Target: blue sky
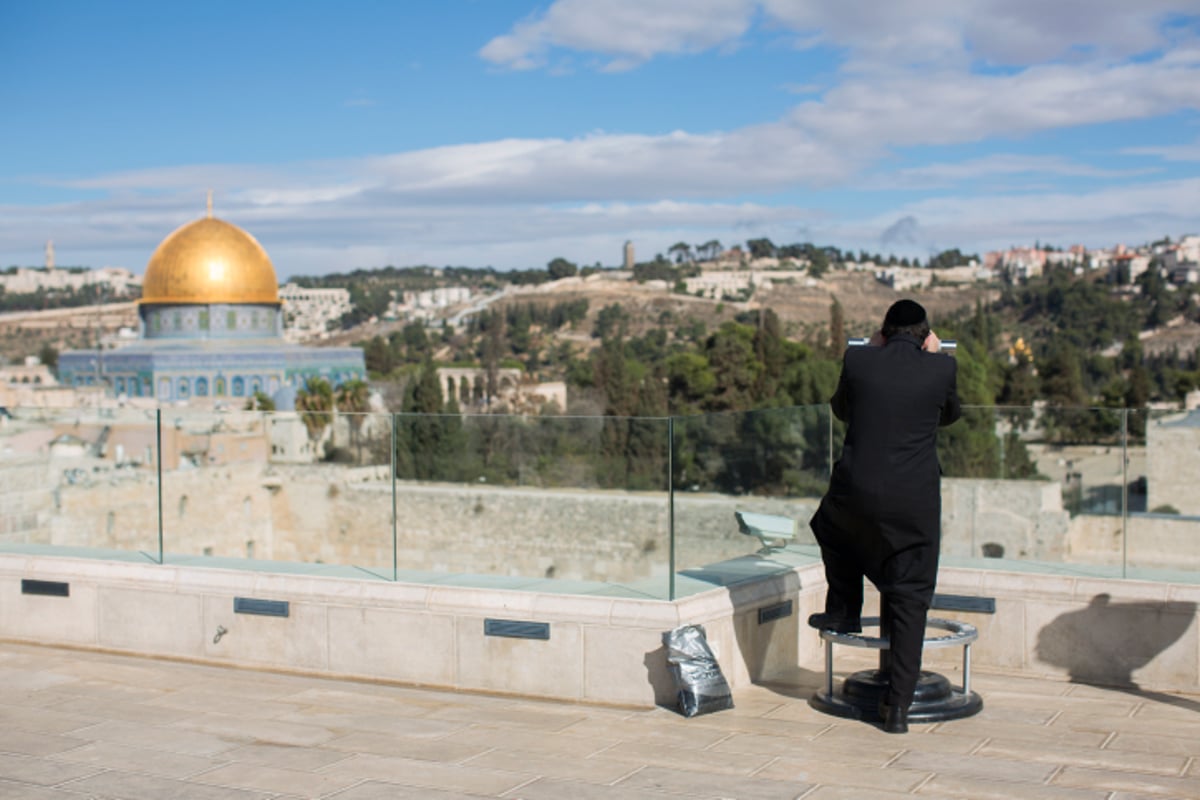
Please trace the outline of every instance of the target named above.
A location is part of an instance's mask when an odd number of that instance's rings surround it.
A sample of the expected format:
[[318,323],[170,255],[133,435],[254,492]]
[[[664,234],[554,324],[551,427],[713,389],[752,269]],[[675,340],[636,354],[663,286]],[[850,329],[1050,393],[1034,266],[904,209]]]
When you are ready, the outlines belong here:
[[840,0],[611,0],[384,2],[0,2],[0,266],[41,263],[45,240],[54,239],[59,264],[120,265],[140,273],[156,244],[177,226],[204,214],[205,190],[214,189],[216,214],[248,229],[267,248],[282,278],[393,264],[540,267],[559,255],[581,263],[616,264],[626,238],[645,259],[679,241],[735,243],[758,237],[920,256],[951,246],[974,252],[1036,242],[1104,246],[1200,232],[1200,0]]

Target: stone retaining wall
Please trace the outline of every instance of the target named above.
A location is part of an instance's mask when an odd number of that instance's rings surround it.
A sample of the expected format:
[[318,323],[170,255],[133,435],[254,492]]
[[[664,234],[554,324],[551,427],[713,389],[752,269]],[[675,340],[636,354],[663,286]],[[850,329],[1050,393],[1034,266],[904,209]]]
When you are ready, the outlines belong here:
[[[396,483],[396,564],[409,570],[609,581],[627,581],[666,576],[670,562],[668,493],[500,487],[476,484],[430,484]],[[392,489],[387,468],[229,466],[167,472],[161,490],[164,547],[168,553],[388,568],[393,564]],[[1062,508],[1060,485],[1049,481],[943,480],[943,554],[950,556],[1002,555],[1005,559],[1116,565],[1127,555],[1130,566],[1200,570],[1200,524],[1195,519],[1137,515],[1128,518],[1129,542],[1122,542],[1123,520],[1116,516],[1070,515]],[[69,473],[34,459],[0,466],[0,542],[157,551],[159,518],[157,477],[152,471],[132,469]],[[734,509],[789,516],[797,521],[798,541],[812,543],[807,526],[818,498],[784,499],[682,492],[675,494],[676,568],[687,569],[754,552],[760,543],[737,532]]]

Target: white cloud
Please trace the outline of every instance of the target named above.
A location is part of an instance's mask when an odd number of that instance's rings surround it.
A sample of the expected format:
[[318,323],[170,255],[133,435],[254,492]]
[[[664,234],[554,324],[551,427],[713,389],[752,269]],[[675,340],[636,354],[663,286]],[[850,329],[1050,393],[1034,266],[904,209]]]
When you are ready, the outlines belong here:
[[1140,244],[1167,234],[1174,236],[1198,229],[1194,198],[1200,195],[1200,178],[1155,181],[1079,192],[1036,192],[973,196],[953,195],[907,203],[861,220],[842,220],[823,232],[844,241],[878,241],[881,234],[900,217],[911,217],[919,234],[915,242],[922,251],[956,247],[978,251],[1030,244],[1036,239],[1065,246],[1076,242],[1092,246],[1120,243]]
[[[953,193],[868,213],[831,213],[818,207],[670,200],[568,204],[533,202],[472,203],[467,201],[429,203],[377,196],[271,204],[249,202],[259,190],[249,187],[231,194],[220,207],[221,215],[252,232],[268,250],[281,276],[332,272],[367,266],[427,264],[537,268],[559,255],[584,263],[618,264],[621,243],[633,239],[641,256],[649,257],[678,241],[704,241],[714,237],[728,244],[766,235],[778,243],[808,241],[874,251],[891,248],[914,255],[949,247],[979,251],[1040,240],[1064,244],[1108,245],[1120,241],[1135,243],[1198,231],[1194,199],[1200,195],[1200,178],[1124,184],[1087,191],[984,194]],[[191,193],[173,192],[150,199],[128,194],[57,206],[0,206],[0,262],[40,264],[42,243],[53,237],[62,263],[119,264],[140,272],[153,249],[174,227],[201,216],[204,208]],[[883,243],[884,232],[906,217],[901,231]]]
[[[521,26],[522,35],[486,52],[499,64],[511,59],[544,60],[551,46],[600,53],[622,68],[655,55],[740,38],[757,12],[811,41],[813,36],[850,52],[834,82],[822,92],[802,81],[782,85],[802,87],[813,95],[778,122],[727,133],[677,135],[672,146],[662,137],[629,137],[619,145],[628,146],[632,165],[644,154],[655,163],[671,164],[678,155],[697,160],[695,173],[706,176],[686,188],[688,192],[702,191],[732,171],[722,167],[741,154],[779,153],[770,167],[780,181],[819,186],[843,179],[896,148],[960,143],[1032,134],[1040,131],[1148,118],[1200,107],[1200,50],[1193,33],[1172,34],[1162,21],[1169,11],[1191,8],[1186,0],[1152,0],[1134,5],[1115,0],[1068,0],[1068,14],[1056,3],[998,0],[923,0],[820,2],[709,0],[710,17],[695,12],[685,0],[600,4],[563,0]],[[578,156],[617,140],[601,137],[591,141],[575,140],[528,156],[534,159]],[[761,158],[748,158],[735,168],[753,186],[770,180],[753,172]],[[985,71],[970,68],[978,58],[1021,68]],[[658,179],[664,170],[653,168],[643,174]],[[710,25],[707,37],[696,32],[697,25]],[[655,33],[643,37],[639,19]],[[1130,61],[1119,58],[1135,53],[1149,55]]]
[[898,169],[887,174],[871,184],[869,188],[915,188],[926,189],[951,187],[967,182],[1024,175],[1034,178],[1049,176],[1095,178],[1125,178],[1151,174],[1157,170],[1145,169],[1108,169],[1078,162],[1059,156],[1035,156],[998,153],[978,158],[957,162],[942,162]]
[[611,59],[605,66],[610,70],[628,69],[657,55],[697,52],[725,45],[741,36],[749,28],[755,3],[751,0],[608,0],[600,4],[591,0],[558,0],[539,16],[517,23],[509,33],[492,39],[479,51],[482,57],[496,64],[516,69],[529,69],[545,65],[549,50],[557,48],[600,54]]
[[1159,60],[1109,66],[1055,64],[1032,67],[1013,75],[986,75],[958,72],[927,74],[902,69],[886,76],[873,75],[849,79],[816,100],[798,105],[789,120],[822,140],[846,142],[872,141],[881,146],[935,145],[964,142],[1124,120],[1142,119],[1188,109],[1200,109],[1200,63]]
[[604,201],[644,202],[665,198],[718,198],[837,186],[856,179],[874,187],[909,185],[923,179],[941,185],[987,175],[1030,173],[1114,178],[1132,174],[1100,169],[1060,158],[1020,159],[999,155],[962,163],[889,173],[873,170],[890,153],[908,147],[976,142],[1055,129],[1147,118],[1200,107],[1200,62],[1160,59],[1098,69],[1084,65],[1047,65],[1011,75],[945,74],[934,79],[902,70],[886,77],[852,77],[820,98],[800,103],[780,121],[705,133],[678,131],[660,135],[595,133],[569,139],[511,139],[438,147],[364,159],[333,160],[280,167],[212,165],[136,171],[58,182],[79,188],[140,192],[205,187],[254,205],[457,203],[488,205],[516,202],[545,203]]
[[972,58],[1000,65],[1026,65],[1056,59],[1114,59],[1164,49],[1173,37],[1164,23],[1174,15],[1196,14],[1195,0],[948,0],[839,0],[638,0],[557,0],[542,13],[515,24],[510,32],[488,42],[479,54],[494,64],[525,70],[546,64],[551,49],[599,54],[627,68],[661,55],[717,49],[740,41],[760,14],[767,24],[794,32],[799,46],[823,44],[849,51],[851,65],[965,63]]
[[[372,157],[279,165],[192,165],[31,182],[107,193],[102,199],[50,206],[0,208],[0,254],[23,252],[28,243],[54,238],[65,258],[73,248],[138,267],[170,229],[203,213],[203,189],[216,189],[216,212],[256,233],[284,273],[326,271],[371,264],[452,263],[536,266],[559,254],[579,261],[615,261],[622,241],[633,237],[650,254],[682,238],[742,240],[754,235],[876,248],[883,232],[900,220],[912,245],[980,247],[989,242],[1097,240],[1195,229],[1194,199],[1183,196],[1195,183],[1162,181],[1129,185],[1141,172],[1098,167],[1079,158],[996,153],[896,170],[889,157],[908,148],[1007,140],[1051,130],[1157,117],[1200,108],[1200,49],[1191,33],[1163,25],[1164,13],[1194,6],[1194,2],[1081,0],[1047,3],[1030,0],[849,0],[839,3],[774,0],[560,0],[487,44],[481,55],[501,67],[567,69],[559,52],[600,58],[601,69],[630,69],[656,56],[735,47],[757,23],[790,33],[798,46],[830,45],[845,55],[829,83],[813,87],[804,75],[778,76],[774,83],[809,95],[778,120],[725,131],[677,131],[661,135],[593,133],[576,137],[509,139],[452,145]],[[814,210],[826,200],[820,190],[938,189],[941,198],[891,207],[877,214],[832,216]],[[1081,193],[996,190],[1001,179],[1043,180],[1077,176],[1122,184]],[[1127,148],[1121,152],[1176,161],[1200,160],[1199,145]],[[809,191],[813,208],[732,202],[727,198],[768,196]],[[1006,67],[981,71],[979,61]]]
[[1200,140],[1189,144],[1168,146],[1127,147],[1120,150],[1122,154],[1131,155],[1150,156],[1157,157],[1170,162],[1200,162]]

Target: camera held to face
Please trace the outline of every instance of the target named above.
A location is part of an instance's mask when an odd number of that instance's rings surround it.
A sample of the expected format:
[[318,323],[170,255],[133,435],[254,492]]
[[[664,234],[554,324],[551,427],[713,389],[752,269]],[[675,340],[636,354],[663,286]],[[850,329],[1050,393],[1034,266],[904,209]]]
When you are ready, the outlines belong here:
[[[957,344],[956,340],[950,339],[940,341],[940,351],[944,353],[951,354],[956,350]],[[847,346],[867,346],[870,342],[869,337],[852,337],[847,340]]]

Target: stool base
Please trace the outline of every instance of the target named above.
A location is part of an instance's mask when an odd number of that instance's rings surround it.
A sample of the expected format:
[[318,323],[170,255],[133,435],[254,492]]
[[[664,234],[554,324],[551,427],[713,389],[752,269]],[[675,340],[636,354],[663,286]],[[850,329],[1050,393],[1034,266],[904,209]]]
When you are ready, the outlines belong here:
[[[826,690],[817,691],[809,700],[809,705],[821,712],[841,717],[873,722],[881,721],[878,712],[879,703],[887,689],[888,679],[878,669],[858,671],[847,677],[831,696]],[[921,671],[913,702],[907,715],[909,723],[930,723],[970,717],[982,710],[983,700],[976,692],[965,694],[952,688],[948,679],[937,673]]]

